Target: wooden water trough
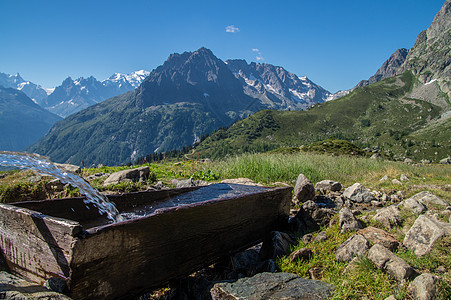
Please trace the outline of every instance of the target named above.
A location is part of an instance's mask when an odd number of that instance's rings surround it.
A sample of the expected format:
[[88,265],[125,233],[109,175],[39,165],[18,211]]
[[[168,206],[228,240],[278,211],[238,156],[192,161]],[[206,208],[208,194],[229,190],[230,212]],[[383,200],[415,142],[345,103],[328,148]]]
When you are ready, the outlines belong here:
[[75,299],[109,299],[142,292],[151,288],[160,286],[172,279],[186,275],[212,263],[219,258],[258,243],[269,232],[287,224],[292,187],[270,188],[221,183],[203,187],[141,192],[109,196],[110,201],[114,202],[119,211],[126,216],[133,215],[131,219],[114,223],[99,215],[97,209],[90,204],[86,205],[83,198],[72,198],[4,204],[0,204],[0,247],[11,271],[37,283],[42,283],[50,277],[58,277],[66,280],[70,296]]

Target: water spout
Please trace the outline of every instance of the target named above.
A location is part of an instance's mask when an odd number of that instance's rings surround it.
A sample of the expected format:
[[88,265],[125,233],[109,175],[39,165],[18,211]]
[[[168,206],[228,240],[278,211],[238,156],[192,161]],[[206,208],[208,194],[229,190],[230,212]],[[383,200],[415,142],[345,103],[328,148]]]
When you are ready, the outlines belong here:
[[0,151],[0,165],[14,167],[22,169],[31,169],[40,173],[54,177],[58,179],[64,184],[69,183],[74,187],[78,188],[80,193],[85,195],[86,197],[85,203],[91,203],[98,209],[100,214],[106,214],[109,219],[114,222],[119,222],[123,220],[123,218],[119,213],[115,205],[104,196],[91,186],[84,180],[78,176],[67,172],[61,169],[49,161],[46,157],[36,154],[32,154],[17,152],[8,152]]

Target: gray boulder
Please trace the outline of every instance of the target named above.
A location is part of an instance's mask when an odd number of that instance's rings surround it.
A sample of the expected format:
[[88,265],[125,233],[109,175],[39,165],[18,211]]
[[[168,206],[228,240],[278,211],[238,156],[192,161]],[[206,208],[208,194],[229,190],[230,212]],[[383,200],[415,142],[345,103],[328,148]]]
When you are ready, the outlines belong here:
[[410,180],[407,175],[403,174],[401,174],[400,179],[400,181],[409,181]]
[[205,181],[199,180],[195,180],[192,178],[190,178],[185,180],[181,180],[173,179],[171,183],[176,185],[176,188],[182,188],[189,187],[204,186],[209,185],[209,183]]
[[232,283],[226,282],[216,283],[210,291],[213,300],[221,300],[240,299],[253,300],[268,299],[266,300],[290,299],[294,300],[299,299],[319,300],[328,298],[333,294],[334,286],[321,281],[304,279],[295,274],[287,273],[261,273],[249,278],[242,278]]
[[345,207],[346,208],[342,208],[339,212],[339,225],[341,229],[341,233],[356,231],[362,228],[364,228],[363,227],[360,222],[356,219],[354,215],[350,209]]
[[150,173],[150,168],[147,166],[143,167],[141,167],[133,169],[125,170],[113,173],[106,179],[103,185],[106,186],[113,184],[118,184],[122,182],[129,182],[127,183],[136,182],[144,182],[148,177]]
[[411,294],[415,300],[431,300],[438,299],[439,293],[438,286],[439,282],[439,278],[429,273],[424,273],[414,279],[409,285],[408,290]]
[[372,201],[377,200],[371,193],[371,192],[362,185],[360,183],[356,183],[351,186],[345,189],[344,193],[343,191],[343,196],[348,199],[354,202],[361,203],[369,203]]
[[314,240],[317,243],[321,243],[327,240],[327,235],[325,231],[321,231],[323,232],[318,233]]
[[416,194],[410,198],[408,199],[412,199],[415,200],[424,205],[429,209],[434,207],[446,207],[450,204],[448,202],[438,197],[432,193],[428,191],[423,191],[421,192]]
[[300,249],[295,251],[290,254],[289,257],[290,261],[293,262],[298,260],[302,260],[306,261],[310,259],[312,257],[313,253],[313,252],[311,249],[307,248],[302,248]]
[[435,220],[425,215],[420,215],[416,220],[405,236],[403,243],[407,248],[413,251],[417,256],[421,256],[431,251],[433,244],[440,238],[448,234],[451,234],[451,224]]
[[289,253],[291,247],[295,241],[286,233],[281,232],[277,231],[273,231],[264,239],[259,255],[261,260],[271,259],[283,256]]
[[358,231],[358,234],[360,234],[364,236],[366,240],[367,240],[372,244],[380,244],[392,251],[396,250],[399,246],[399,242],[397,238],[393,235],[388,233],[385,231],[381,229],[370,226],[370,227],[365,228]]
[[358,257],[363,255],[367,252],[369,248],[369,243],[361,234],[357,234],[352,236],[339,246],[337,248],[335,252],[335,256],[338,261],[345,262],[351,261],[354,257]]
[[303,174],[300,174],[297,179],[296,184],[294,190],[294,194],[301,203],[305,202],[309,200],[312,200],[315,196],[315,189],[313,185],[309,179]]
[[445,158],[444,158],[439,161],[440,164],[451,164],[451,157],[449,156]]
[[400,202],[399,205],[399,206],[404,208],[414,213],[415,214],[420,214],[428,209],[421,203],[412,197]]
[[398,207],[393,205],[388,207],[380,209],[379,209],[373,219],[379,222],[389,229],[393,227],[394,226],[399,226],[403,223],[403,218],[401,217],[401,213]]
[[61,169],[65,171],[70,173],[77,174],[81,173],[81,167],[76,165],[68,164],[52,163]]
[[368,252],[368,258],[377,268],[386,272],[393,277],[399,282],[404,282],[407,280],[411,279],[417,275],[416,271],[402,259],[397,256],[389,250],[380,244],[376,244],[372,246]]
[[315,184],[315,190],[320,191],[339,191],[342,189],[342,185],[338,182],[337,182],[330,180],[324,180]]

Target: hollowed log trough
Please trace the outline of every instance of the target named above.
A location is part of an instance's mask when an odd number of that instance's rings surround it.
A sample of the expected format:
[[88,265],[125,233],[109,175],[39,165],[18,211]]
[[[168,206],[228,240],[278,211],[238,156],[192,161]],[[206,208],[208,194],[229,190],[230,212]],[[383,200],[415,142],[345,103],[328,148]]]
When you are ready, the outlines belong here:
[[[149,206],[155,209],[151,213],[112,224],[105,216],[101,216],[93,205],[84,203],[85,198],[73,198],[0,204],[0,248],[11,272],[41,284],[50,277],[59,277],[66,281],[70,296],[75,299],[110,299],[138,293],[163,285],[172,279],[187,275],[214,262],[219,258],[254,245],[263,239],[269,231],[279,229],[287,224],[292,187],[269,188],[231,184],[215,184],[207,187],[174,189],[158,191],[150,191],[108,196],[121,213],[149,211]],[[164,208],[165,204],[181,197],[189,200],[186,204]]]

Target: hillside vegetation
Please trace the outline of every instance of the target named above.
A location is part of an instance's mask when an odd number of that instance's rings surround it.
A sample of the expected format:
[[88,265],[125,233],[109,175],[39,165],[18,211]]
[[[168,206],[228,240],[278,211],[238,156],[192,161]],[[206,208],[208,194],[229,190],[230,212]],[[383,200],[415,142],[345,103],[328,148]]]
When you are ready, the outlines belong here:
[[297,147],[330,138],[336,138],[350,141],[362,147],[373,147],[385,150],[386,154],[396,159],[407,157],[418,160],[426,158],[435,161],[447,156],[451,151],[449,128],[450,124],[446,113],[449,109],[449,101],[446,95],[438,92],[434,101],[421,100],[416,91],[423,88],[411,71],[402,74],[356,90],[348,95],[337,100],[315,105],[307,111],[282,111],[264,110],[234,124],[227,129],[220,129],[203,141],[195,150],[202,157],[218,158],[230,154],[249,152],[262,152],[282,147]]

